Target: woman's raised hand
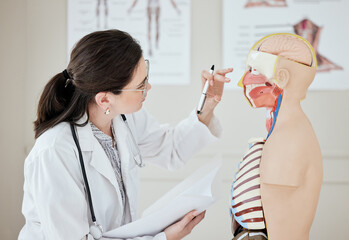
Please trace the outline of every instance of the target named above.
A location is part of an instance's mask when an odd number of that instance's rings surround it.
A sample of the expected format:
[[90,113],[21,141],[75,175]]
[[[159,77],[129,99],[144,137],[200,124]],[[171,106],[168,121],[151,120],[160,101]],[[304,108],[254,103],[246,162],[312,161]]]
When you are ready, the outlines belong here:
[[214,109],[220,101],[222,97],[224,86],[224,84],[230,82],[230,79],[226,77],[226,73],[227,74],[233,71],[233,68],[228,68],[224,69],[216,70],[212,76],[208,71],[204,70],[203,70],[201,74],[202,85],[202,89],[207,81],[209,81],[209,87],[207,91],[206,100],[202,110],[202,112],[198,117],[201,122],[208,126],[209,123],[213,115],[213,111]]

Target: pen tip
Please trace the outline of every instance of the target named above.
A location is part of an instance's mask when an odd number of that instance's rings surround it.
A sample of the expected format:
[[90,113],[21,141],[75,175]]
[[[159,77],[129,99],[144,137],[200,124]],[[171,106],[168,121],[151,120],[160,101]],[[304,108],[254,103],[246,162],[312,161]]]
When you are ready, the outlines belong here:
[[214,70],[214,65],[212,65],[211,70]]

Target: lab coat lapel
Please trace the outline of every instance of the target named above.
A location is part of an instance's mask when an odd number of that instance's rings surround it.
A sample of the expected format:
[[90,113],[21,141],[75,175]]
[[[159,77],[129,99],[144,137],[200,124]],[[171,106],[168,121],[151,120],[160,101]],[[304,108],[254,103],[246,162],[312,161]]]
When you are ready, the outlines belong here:
[[[81,127],[77,127],[78,135],[79,140],[82,153],[84,157],[85,164],[89,164],[108,180],[114,186],[115,190],[118,194],[118,202],[121,203],[121,194],[119,188],[113,168],[110,161],[107,156],[104,150],[96,138],[94,136],[90,124],[85,125],[87,126]],[[88,160],[90,156],[90,162]]]
[[95,168],[98,172],[108,179],[118,193],[119,198],[119,202],[121,202],[121,196],[120,191],[113,168],[110,161],[101,145],[100,144],[97,139],[94,139],[94,151],[93,149],[90,165]]
[[129,140],[131,136],[129,136],[130,133],[125,122],[122,120],[121,116],[117,116],[113,121],[117,146],[121,163],[121,167],[123,179],[130,207],[131,217],[132,221],[136,220],[137,214],[135,210],[137,207],[138,196],[137,194],[138,190],[137,188],[138,186],[136,182],[137,177],[137,173],[138,167],[134,164],[131,150],[131,146],[127,145],[131,143]]

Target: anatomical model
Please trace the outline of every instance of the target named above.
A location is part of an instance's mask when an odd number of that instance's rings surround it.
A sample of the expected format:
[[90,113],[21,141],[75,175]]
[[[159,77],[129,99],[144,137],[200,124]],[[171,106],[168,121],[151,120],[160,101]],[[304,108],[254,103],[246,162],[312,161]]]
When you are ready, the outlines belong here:
[[308,240],[310,230],[315,214],[321,187],[323,172],[321,153],[317,138],[310,122],[301,107],[300,101],[304,99],[308,88],[315,76],[317,65],[316,55],[311,45],[304,39],[295,34],[271,34],[256,43],[249,52],[246,64],[246,71],[238,85],[243,88],[245,97],[253,108],[267,108],[266,126],[268,133],[267,138],[259,138],[250,140],[250,148],[239,164],[239,169],[235,176],[232,188],[232,205],[231,209],[232,219],[232,230],[236,239]]

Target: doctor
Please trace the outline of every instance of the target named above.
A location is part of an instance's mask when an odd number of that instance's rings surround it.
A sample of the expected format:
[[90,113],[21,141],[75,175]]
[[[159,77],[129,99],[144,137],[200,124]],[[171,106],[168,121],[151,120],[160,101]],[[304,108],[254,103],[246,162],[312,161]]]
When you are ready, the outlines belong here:
[[[224,83],[230,80],[224,76],[233,69],[220,70],[213,77],[206,71],[202,71],[202,81],[208,79],[211,84],[207,101],[201,115],[193,113],[174,128],[160,125],[141,107],[151,86],[148,82],[149,61],[143,59],[141,47],[129,34],[118,30],[109,30],[92,33],[82,38],[73,49],[67,69],[53,77],[46,85],[40,99],[35,124],[35,144],[25,161],[24,173],[25,177],[23,204],[22,209],[26,222],[19,235],[19,239],[47,239],[51,240],[62,239],[103,239],[103,233],[135,220],[137,216],[138,184],[138,170],[144,163],[149,162],[171,170],[179,168],[197,151],[217,139],[221,132],[220,125],[213,115],[213,111],[221,97]],[[203,219],[205,212],[199,214],[193,211],[155,236],[143,236],[134,239],[178,240],[189,234],[193,228]]]

